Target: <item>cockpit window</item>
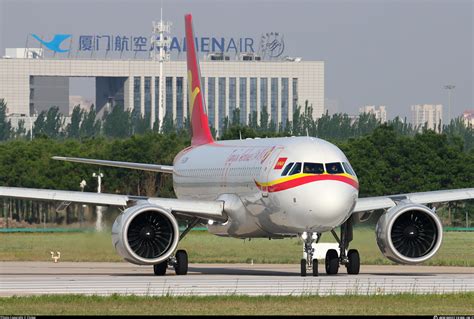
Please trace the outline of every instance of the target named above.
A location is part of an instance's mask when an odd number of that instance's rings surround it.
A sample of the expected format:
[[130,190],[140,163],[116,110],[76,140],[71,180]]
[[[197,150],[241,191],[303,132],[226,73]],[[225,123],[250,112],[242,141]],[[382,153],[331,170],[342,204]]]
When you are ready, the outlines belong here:
[[286,176],[289,171],[293,165],[294,163],[295,162],[290,162],[292,163],[287,164],[282,173],[281,176]]
[[288,175],[292,175],[297,174],[301,172],[301,166],[302,166],[300,162],[299,162],[295,163],[295,164],[291,170]]
[[310,174],[323,174],[324,172],[324,165],[320,163],[309,163],[305,162],[303,168],[303,173]]
[[342,163],[346,172],[347,173],[351,175],[356,176],[356,175],[350,164],[346,162],[344,162]]
[[327,163],[325,164],[327,173],[332,174],[339,174],[344,173],[344,171],[342,167],[341,163],[335,162],[333,163]]

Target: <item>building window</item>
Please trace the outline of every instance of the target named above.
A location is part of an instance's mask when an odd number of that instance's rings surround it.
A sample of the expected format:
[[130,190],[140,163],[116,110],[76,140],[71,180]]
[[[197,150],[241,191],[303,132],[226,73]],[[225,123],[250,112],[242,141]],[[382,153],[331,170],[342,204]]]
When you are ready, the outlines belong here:
[[287,78],[282,78],[281,81],[281,122],[284,127],[288,118],[289,98],[289,79]]
[[173,77],[166,77],[166,109],[165,116],[169,116],[171,120],[173,117]]
[[141,88],[140,77],[134,77],[134,110],[138,111],[139,113],[141,110],[141,97],[140,90]]
[[148,119],[151,115],[151,77],[145,77],[145,93],[144,91],[145,97],[145,117],[148,117]]
[[226,78],[222,77],[221,76],[218,80],[218,100],[219,106],[218,104],[219,124],[219,131],[221,131],[223,126],[225,116],[226,102]]
[[160,94],[159,87],[159,83],[160,79],[159,77],[155,77],[155,114],[155,119],[158,119],[159,117],[159,112],[160,114],[159,108]]
[[250,113],[252,117],[252,118],[257,117],[257,78],[250,78]]
[[183,123],[183,116],[184,112],[183,107],[184,109],[183,96],[183,86],[184,78],[182,77],[177,77],[176,80],[176,111],[177,125],[178,127],[182,127]]
[[239,91],[239,99],[240,119],[240,123],[242,124],[246,124],[247,122],[247,118],[246,114],[247,108],[247,78],[240,78],[239,81],[240,86]]
[[215,117],[215,78],[213,77],[209,77],[208,80],[208,113],[209,125],[213,127],[216,125],[214,125]]
[[278,126],[279,123],[278,120],[278,78],[271,78],[271,120],[274,124]]
[[260,109],[262,113],[266,113],[267,112],[268,102],[267,104],[268,98],[268,79],[266,78],[261,78],[260,81]]
[[236,102],[236,79],[235,77],[231,77],[230,79],[229,77],[229,120],[235,122],[238,119],[233,119],[233,115],[236,108],[237,107]]
[[292,81],[292,95],[293,111],[295,111],[298,105],[298,78],[293,78]]

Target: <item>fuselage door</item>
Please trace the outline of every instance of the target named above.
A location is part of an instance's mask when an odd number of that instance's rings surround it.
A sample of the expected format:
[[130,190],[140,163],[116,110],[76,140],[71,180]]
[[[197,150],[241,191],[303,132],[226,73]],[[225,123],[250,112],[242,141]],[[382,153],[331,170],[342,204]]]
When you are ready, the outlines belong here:
[[278,165],[277,161],[280,159],[280,155],[283,150],[283,147],[275,147],[268,156],[263,163],[262,181],[263,183],[261,189],[263,197],[268,197],[268,186],[271,181],[272,176],[275,171],[276,164],[277,165]]

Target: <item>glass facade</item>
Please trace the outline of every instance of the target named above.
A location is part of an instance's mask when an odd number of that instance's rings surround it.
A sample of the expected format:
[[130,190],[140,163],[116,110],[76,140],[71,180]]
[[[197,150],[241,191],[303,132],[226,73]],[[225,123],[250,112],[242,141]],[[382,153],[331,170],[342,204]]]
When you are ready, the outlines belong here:
[[250,78],[250,113],[252,117],[256,114],[257,108],[257,78]]
[[184,99],[183,101],[184,95],[184,85],[183,87],[184,82],[184,78],[182,77],[177,77],[176,80],[176,117],[177,125],[178,127],[182,127],[183,123],[183,119]]
[[140,90],[141,88],[140,77],[134,77],[134,110],[140,111],[141,109],[141,97]]
[[289,98],[289,79],[287,78],[282,78],[281,81],[281,122],[284,127],[288,118]]
[[279,88],[278,82],[279,78],[271,78],[271,120],[274,124],[278,125],[279,124],[278,117],[278,86]]
[[172,117],[173,107],[173,77],[166,77],[166,82],[165,80],[166,86],[166,100],[165,98],[166,103],[165,110],[166,108],[165,117],[168,113],[170,117],[171,115]]
[[266,78],[261,78],[260,81],[260,108],[261,112],[266,111],[268,106],[268,79]]
[[219,131],[222,130],[223,125],[225,116],[226,102],[226,78],[222,77],[221,76],[218,80],[218,106],[219,126]]
[[247,78],[239,78],[239,99],[240,119],[240,123],[242,124],[246,124],[248,119],[246,114],[247,108]]
[[208,111],[207,113],[208,115],[209,125],[213,127],[216,125],[214,124],[215,118],[215,78],[213,77],[209,77],[208,80],[208,99],[207,103],[208,107],[207,106]]
[[145,77],[145,83],[144,81],[145,89],[145,93],[144,91],[145,97],[144,95],[145,103],[145,117],[151,118],[151,77]]
[[236,103],[237,99],[236,98],[237,95],[236,90],[236,79],[235,77],[231,77],[230,79],[229,77],[229,120],[232,121],[233,119],[232,117],[237,106]]
[[[291,118],[289,111],[290,107],[296,108],[298,101],[298,78],[264,78],[252,77],[248,78],[224,77],[203,77],[202,80],[207,82],[201,83],[202,93],[205,100],[210,125],[214,128],[217,120],[217,131],[221,133],[227,115],[230,121],[238,121],[242,124],[248,124],[249,114],[258,116],[257,109],[260,113],[269,111],[268,121],[272,121],[275,125],[286,125],[287,120]],[[184,108],[188,106],[189,97],[184,77],[165,77],[164,82],[164,115],[169,114],[175,118],[177,126],[182,127],[185,122],[185,116],[190,117]],[[144,117],[151,116],[151,103],[153,98],[155,105],[155,116],[158,120],[160,99],[159,88],[160,78],[156,76],[154,84],[155,88],[154,96],[151,95],[152,77],[146,76],[142,84],[140,77],[133,77],[133,108],[141,111],[141,98],[144,98]],[[232,119],[235,109],[239,109],[240,115],[238,119]],[[144,96],[141,97],[141,85],[144,85]]]
[[298,78],[293,78],[292,81],[292,95],[293,111],[297,109],[296,108],[298,104]]

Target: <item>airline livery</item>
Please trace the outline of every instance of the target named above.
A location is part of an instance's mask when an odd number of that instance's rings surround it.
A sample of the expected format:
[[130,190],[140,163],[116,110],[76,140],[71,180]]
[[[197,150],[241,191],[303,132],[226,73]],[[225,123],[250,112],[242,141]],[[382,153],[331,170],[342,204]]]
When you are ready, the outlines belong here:
[[[176,199],[52,190],[0,187],[0,196],[118,206],[125,210],[115,220],[112,230],[112,241],[117,252],[126,260],[135,264],[153,266],[155,275],[164,275],[170,265],[174,268],[177,275],[185,275],[188,269],[187,251],[177,249],[179,242],[197,223],[207,223],[209,232],[216,235],[240,238],[279,238],[299,236],[303,242],[303,257],[301,261],[301,275],[305,276],[308,270],[313,276],[318,276],[318,265],[313,244],[319,242],[323,232],[331,232],[336,239],[339,249],[328,249],[325,258],[325,272],[330,275],[337,273],[340,265],[345,266],[349,274],[358,274],[360,267],[359,252],[350,248],[353,224],[368,217],[373,210],[385,209],[376,226],[376,237],[379,248],[386,257],[398,263],[415,264],[428,260],[440,249],[443,233],[442,225],[434,209],[430,208],[433,204],[474,198],[474,188],[360,198],[358,178],[346,156],[338,147],[321,139],[310,137],[296,137],[214,141],[209,128],[204,99],[200,82],[201,77],[195,46],[191,15],[185,15],[188,76],[188,88],[192,133],[191,146],[183,150],[175,157],[173,166],[63,157],[53,157],[58,160],[143,170],[172,174]],[[180,234],[177,219],[188,220],[188,227]],[[340,227],[339,236],[334,230]]]

